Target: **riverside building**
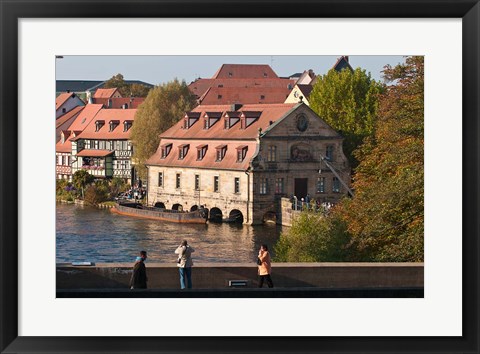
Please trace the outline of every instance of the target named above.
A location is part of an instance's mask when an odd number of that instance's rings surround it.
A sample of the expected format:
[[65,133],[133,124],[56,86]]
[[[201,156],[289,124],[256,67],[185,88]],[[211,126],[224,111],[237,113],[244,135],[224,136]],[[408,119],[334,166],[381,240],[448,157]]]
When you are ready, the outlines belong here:
[[[280,210],[281,197],[311,198],[325,202],[336,202],[348,192],[341,182],[348,185],[350,181],[350,168],[342,149],[343,138],[304,103],[280,104],[261,104],[201,105],[189,112],[175,125],[160,135],[160,142],[156,153],[147,160],[148,176],[148,205],[180,210],[194,210],[202,205],[208,208],[210,219],[238,221],[248,224],[258,224],[267,219],[275,220]],[[328,160],[342,181],[326,166],[324,158]]]
[[119,177],[133,184],[134,176],[133,167],[131,163],[131,159],[133,151],[132,145],[130,140],[131,128],[134,122],[136,109],[107,109],[101,108],[90,122],[81,132],[70,139],[72,160],[71,165],[71,173],[84,169],[96,178],[108,178]]

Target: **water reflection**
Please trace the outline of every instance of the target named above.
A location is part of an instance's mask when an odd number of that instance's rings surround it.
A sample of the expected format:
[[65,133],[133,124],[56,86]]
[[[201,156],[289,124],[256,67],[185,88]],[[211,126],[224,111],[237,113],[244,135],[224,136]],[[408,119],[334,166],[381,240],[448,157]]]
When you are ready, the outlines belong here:
[[231,263],[236,262],[254,262],[261,243],[267,243],[271,249],[278,239],[281,230],[281,226],[269,224],[254,226],[246,226],[231,224],[217,224],[213,223],[202,225],[175,224],[152,220],[134,218],[113,214],[108,210],[99,210],[95,208],[74,205],[56,204],[56,262],[77,262],[81,261],[102,262],[131,262],[139,250],[144,249],[148,251],[150,262],[175,263],[176,256],[172,253],[184,238],[197,250],[194,254],[194,261],[203,262]]

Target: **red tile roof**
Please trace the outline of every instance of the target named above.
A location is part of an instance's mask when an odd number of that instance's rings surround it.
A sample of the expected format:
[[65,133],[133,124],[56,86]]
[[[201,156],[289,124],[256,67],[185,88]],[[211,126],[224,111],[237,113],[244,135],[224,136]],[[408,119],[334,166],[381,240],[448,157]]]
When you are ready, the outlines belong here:
[[188,139],[214,139],[218,140],[233,139],[255,139],[258,135],[258,128],[266,129],[270,125],[270,121],[274,122],[281,118],[294,108],[298,104],[250,104],[244,105],[237,111],[244,112],[261,112],[259,118],[252,124],[244,129],[241,129],[239,122],[229,129],[224,129],[223,119],[225,119],[223,114],[221,120],[208,129],[204,129],[203,121],[205,113],[211,111],[224,113],[232,109],[231,105],[210,105],[206,106],[202,105],[196,107],[193,111],[202,113],[200,118],[188,129],[183,129],[183,119],[159,136],[163,138]]
[[71,153],[71,141],[69,140],[70,134],[71,136],[71,131],[67,130],[63,130],[61,134],[64,134],[64,140],[63,144],[62,141],[61,137],[60,139],[56,144],[56,152],[61,153]]
[[295,80],[280,78],[222,78],[220,79],[198,79],[190,84],[188,86],[191,92],[199,98],[205,95],[209,88],[220,88],[222,87],[227,88],[232,87],[244,89],[254,87],[277,88],[292,89],[295,83]]
[[[113,140],[130,139],[131,128],[124,132],[124,122],[127,121],[133,122],[135,117],[136,109],[101,109],[90,123],[76,139],[77,140],[81,138],[92,139]],[[115,127],[113,131],[110,131],[110,120],[119,121],[119,124]],[[104,125],[96,132],[96,121],[104,121]]]
[[[184,159],[179,159],[178,148],[184,143],[181,141],[170,139],[161,140],[167,144],[172,144],[172,148],[166,158],[161,159],[161,146],[153,156],[148,159],[146,163],[150,165],[175,166],[182,167],[187,166],[193,168],[212,168],[245,171],[248,167],[251,159],[256,151],[256,141],[230,141],[222,145],[218,146],[218,142],[211,142],[206,145],[204,140],[195,140],[191,141],[192,146],[197,148],[190,148]],[[237,147],[243,147],[248,149],[244,160],[240,162],[237,161]],[[197,149],[205,145],[209,146],[202,160],[197,160]],[[227,149],[225,156],[221,161],[217,161],[217,149],[225,146]]]
[[118,89],[116,88],[110,88],[108,89],[97,89],[95,93],[94,94],[93,98],[111,98],[115,93]]
[[[134,109],[138,108],[139,105],[144,102],[145,98],[143,97],[125,97],[117,98],[113,97],[111,98],[93,98],[93,102],[97,104],[103,104],[104,108],[109,108],[118,109],[123,108],[123,105],[126,104],[128,105],[128,109]],[[108,103],[109,99],[111,102],[111,107],[108,107]]]
[[77,106],[71,110],[58,118],[57,118],[55,122],[56,128],[60,127],[62,125],[66,122],[73,118],[77,115],[83,110],[85,106]]
[[70,97],[74,95],[73,91],[69,93],[62,93],[56,97],[55,103],[56,109],[56,110],[60,108]]
[[102,107],[102,105],[96,104],[87,104],[77,117],[71,125],[70,124],[69,130],[74,131],[83,131],[93,119],[100,110]]
[[200,104],[204,105],[225,104],[239,103],[246,104],[250,104],[263,103],[267,104],[276,103],[283,103],[288,96],[291,90],[286,87],[285,88],[279,87],[251,87],[247,88],[225,87],[211,87],[208,91],[200,100]]
[[[200,118],[188,129],[183,128],[183,118],[175,125],[160,135],[161,141],[156,153],[147,160],[147,164],[151,165],[188,167],[197,168],[208,168],[238,170],[246,170],[252,157],[256,152],[259,127],[265,132],[273,123],[277,122],[299,106],[299,104],[249,104],[243,106],[237,111],[231,113],[232,105],[202,105],[197,107],[192,111],[201,113]],[[238,116],[238,112],[247,117],[251,117],[254,121],[247,127],[242,130],[240,122],[225,130],[224,120],[226,111],[230,116]],[[204,129],[203,119],[206,112],[223,112],[222,119],[208,129]],[[178,148],[186,144],[191,144],[191,148],[183,159],[179,159]],[[238,149],[247,149],[246,155],[243,161],[237,162],[237,155]],[[197,150],[204,147],[208,146],[205,156],[202,160],[197,160]],[[227,149],[225,156],[221,161],[217,161],[217,150],[224,147]],[[172,144],[170,152],[166,158],[162,159],[162,147]]]
[[76,154],[78,155],[76,156],[85,157],[103,157],[108,156],[114,153],[114,151],[106,150],[89,150],[85,149]]
[[223,64],[219,69],[214,75],[213,78],[278,78],[277,74],[275,73],[269,65],[263,64]]

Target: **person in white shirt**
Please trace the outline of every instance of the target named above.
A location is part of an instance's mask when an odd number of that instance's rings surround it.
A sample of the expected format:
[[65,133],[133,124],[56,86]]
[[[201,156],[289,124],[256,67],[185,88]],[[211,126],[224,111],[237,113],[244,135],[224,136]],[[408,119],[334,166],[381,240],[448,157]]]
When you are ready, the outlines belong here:
[[195,250],[190,246],[188,244],[186,240],[183,240],[179,247],[174,252],[178,255],[177,266],[179,267],[180,281],[180,285],[182,290],[186,288],[191,289],[192,287],[192,281],[191,276],[193,263],[191,255]]

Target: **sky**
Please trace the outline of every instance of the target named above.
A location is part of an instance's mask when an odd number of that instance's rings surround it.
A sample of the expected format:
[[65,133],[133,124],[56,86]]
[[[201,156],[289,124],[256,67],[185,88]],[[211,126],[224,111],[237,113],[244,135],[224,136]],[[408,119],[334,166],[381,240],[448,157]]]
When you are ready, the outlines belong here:
[[[64,56],[56,59],[56,80],[106,80],[119,73],[123,75],[125,80],[139,80],[156,85],[168,82],[176,78],[190,83],[197,78],[211,78],[222,64],[269,64],[279,77],[287,77],[295,73],[301,72],[312,68],[316,74],[324,75],[332,66],[341,55],[325,56],[282,56],[278,55],[272,56],[202,56],[186,55],[184,56]],[[349,56],[349,62],[353,68],[359,67],[371,73],[372,79],[381,80],[383,67],[388,64],[394,66],[405,61],[404,56]]]

